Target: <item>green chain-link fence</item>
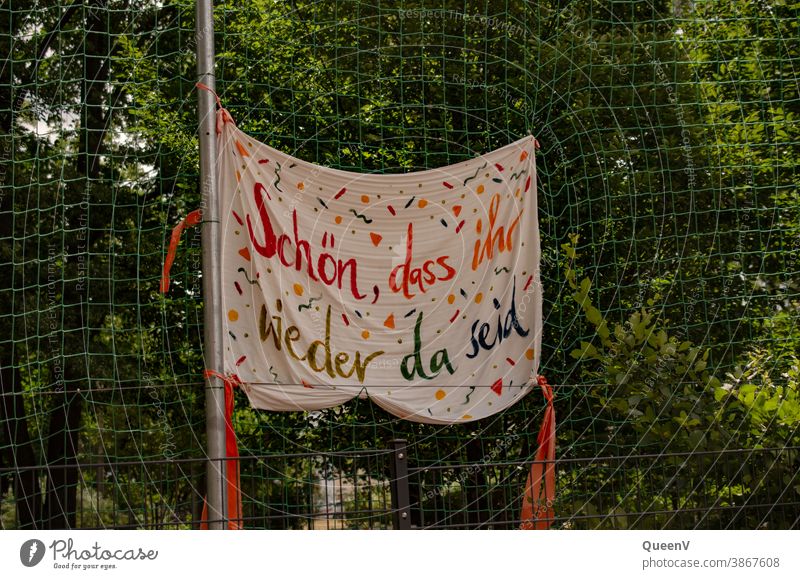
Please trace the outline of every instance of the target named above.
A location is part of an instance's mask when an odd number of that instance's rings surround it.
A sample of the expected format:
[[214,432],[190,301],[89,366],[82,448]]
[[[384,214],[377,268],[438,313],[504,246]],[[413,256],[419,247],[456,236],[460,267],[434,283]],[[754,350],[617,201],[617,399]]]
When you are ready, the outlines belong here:
[[[407,172],[455,163],[533,133],[542,145],[538,158],[546,321],[542,373],[555,385],[559,458],[556,527],[797,527],[799,507],[800,202],[798,196],[800,149],[800,4],[786,0],[635,1],[329,2],[223,1],[215,8],[218,92],[241,128],[264,142],[308,161],[351,171]],[[109,0],[0,1],[0,238],[1,496],[2,528],[127,527],[190,527],[198,521],[205,485],[205,441],[199,229],[184,237],[167,297],[157,292],[170,227],[199,205],[195,57],[194,3]],[[240,396],[233,422],[240,442],[246,526],[273,528],[391,527],[391,440],[408,439],[413,526],[516,527],[526,466],[533,457],[544,402],[535,394],[500,415],[464,426],[434,427],[398,421],[367,401],[309,414],[253,412]]]

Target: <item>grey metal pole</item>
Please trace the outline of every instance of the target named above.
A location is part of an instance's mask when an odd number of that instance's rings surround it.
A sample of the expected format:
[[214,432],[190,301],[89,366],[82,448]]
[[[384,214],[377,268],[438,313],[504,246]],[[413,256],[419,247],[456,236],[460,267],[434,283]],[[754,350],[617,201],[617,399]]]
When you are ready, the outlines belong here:
[[[222,309],[220,209],[216,178],[216,146],[215,97],[211,92],[202,89],[198,93],[200,160],[200,176],[202,187],[202,259],[204,310],[204,368],[223,373],[223,326]],[[208,376],[206,380],[206,424],[208,461],[207,466],[207,497],[209,529],[227,529],[226,471],[224,459],[226,455],[225,432],[225,397],[223,380],[216,376]],[[196,0],[196,53],[198,81],[215,90],[215,66],[213,0]]]

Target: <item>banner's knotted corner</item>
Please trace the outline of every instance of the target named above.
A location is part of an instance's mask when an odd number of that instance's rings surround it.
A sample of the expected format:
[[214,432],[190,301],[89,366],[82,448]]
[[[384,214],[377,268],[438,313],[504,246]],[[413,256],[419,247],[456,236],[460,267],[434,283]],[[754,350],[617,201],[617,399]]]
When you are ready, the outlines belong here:
[[556,422],[553,402],[554,396],[553,389],[544,376],[538,375],[537,382],[541,388],[547,404],[544,416],[537,439],[538,448],[526,482],[521,513],[521,521],[520,530],[544,530],[550,528],[555,516],[554,506],[555,496],[555,438]]
[[194,84],[199,89],[206,90],[214,96],[218,110],[217,109],[216,124],[216,133],[221,134],[224,123],[232,123],[235,127],[235,123],[232,116],[227,109],[223,107],[220,98],[214,89],[199,81]]
[[[229,530],[239,530],[244,528],[243,521],[242,498],[240,479],[240,466],[238,446],[235,433],[232,424],[232,416],[235,404],[234,395],[234,388],[243,384],[236,374],[226,375],[214,370],[206,369],[204,373],[204,378],[216,377],[223,380],[225,391],[226,458],[235,460],[226,460],[227,501],[228,505],[227,517]],[[205,498],[200,523],[200,529],[208,530],[208,508],[207,501]]]

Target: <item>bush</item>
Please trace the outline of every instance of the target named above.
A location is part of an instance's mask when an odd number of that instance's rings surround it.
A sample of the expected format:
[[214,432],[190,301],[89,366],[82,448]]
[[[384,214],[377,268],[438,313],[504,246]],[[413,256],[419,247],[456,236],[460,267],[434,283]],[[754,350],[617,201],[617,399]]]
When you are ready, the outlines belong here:
[[[797,499],[800,488],[798,457],[800,414],[800,363],[796,356],[775,361],[775,356],[763,351],[748,352],[743,369],[739,367],[721,383],[708,366],[709,350],[673,335],[651,309],[660,296],[654,296],[646,306],[630,313],[625,323],[609,324],[598,307],[591,302],[591,279],[585,278],[578,282],[575,264],[577,236],[562,246],[567,259],[566,280],[574,292],[569,298],[578,304],[594,334],[570,354],[581,363],[581,377],[589,385],[584,400],[596,422],[605,425],[605,448],[625,448],[631,457],[613,465],[596,461],[576,480],[574,472],[562,473],[561,486],[567,490],[562,499],[577,516],[578,525],[591,527],[611,522],[615,528],[671,526],[677,528],[731,526],[746,528],[792,525],[792,515],[781,512],[781,506]],[[608,479],[625,469],[625,484],[605,490]],[[608,513],[620,514],[610,519],[592,518]],[[789,368],[775,379],[776,369]],[[607,501],[608,492],[613,492],[614,504]],[[625,513],[652,513],[631,517]],[[604,493],[605,505],[598,504]]]

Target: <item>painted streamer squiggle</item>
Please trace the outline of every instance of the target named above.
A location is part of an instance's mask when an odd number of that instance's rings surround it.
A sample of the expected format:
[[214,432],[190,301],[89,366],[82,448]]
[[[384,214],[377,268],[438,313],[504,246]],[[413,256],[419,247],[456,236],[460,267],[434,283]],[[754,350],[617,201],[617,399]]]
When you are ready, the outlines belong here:
[[519,401],[534,385],[539,363],[542,323],[534,139],[530,136],[469,161],[423,172],[383,175],[343,172],[307,163],[264,145],[240,131],[228,115],[219,111],[219,188],[223,201],[223,297],[226,325],[226,374],[237,376],[254,407],[272,410],[313,410],[341,404],[364,393],[385,409],[401,418],[430,423],[458,423],[487,417]]

